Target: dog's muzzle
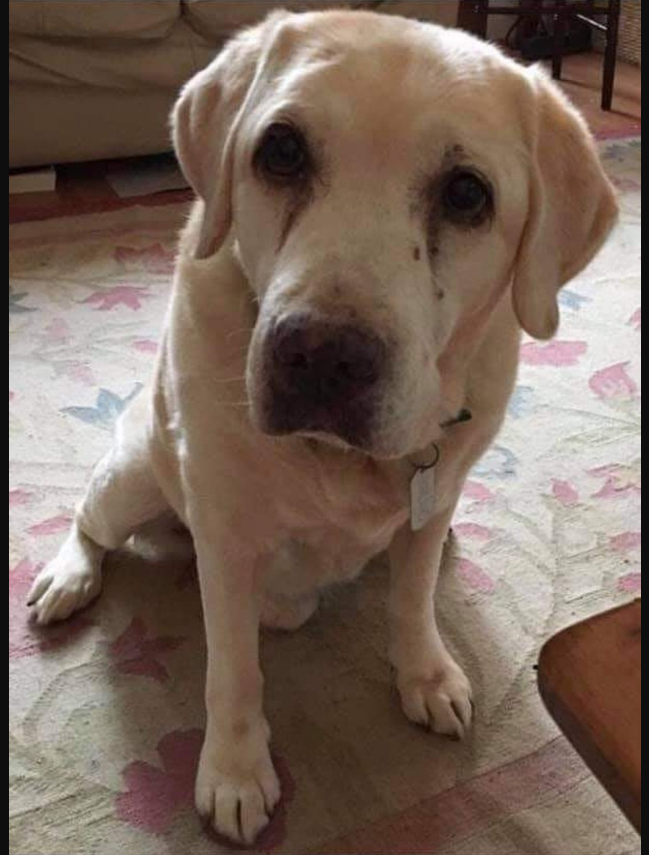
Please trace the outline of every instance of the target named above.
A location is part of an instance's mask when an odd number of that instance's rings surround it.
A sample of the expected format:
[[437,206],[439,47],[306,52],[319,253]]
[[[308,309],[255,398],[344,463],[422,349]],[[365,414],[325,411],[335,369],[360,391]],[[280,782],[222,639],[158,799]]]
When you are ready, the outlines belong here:
[[284,317],[273,324],[267,335],[264,357],[266,385],[264,408],[264,427],[267,433],[278,435],[297,432],[332,434],[355,446],[364,447],[372,434],[379,388],[386,372],[387,348],[384,342],[370,331],[360,326],[315,318],[307,313],[296,313]]

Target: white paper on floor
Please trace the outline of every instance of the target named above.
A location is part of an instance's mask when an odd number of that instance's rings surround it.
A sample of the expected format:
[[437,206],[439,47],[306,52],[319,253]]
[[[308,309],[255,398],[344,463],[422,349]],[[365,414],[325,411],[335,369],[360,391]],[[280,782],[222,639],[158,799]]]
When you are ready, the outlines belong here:
[[111,171],[106,175],[106,179],[110,185],[120,198],[128,198],[153,194],[167,191],[184,189],[189,186],[182,173],[174,160],[170,157],[165,159],[159,158],[135,162]]

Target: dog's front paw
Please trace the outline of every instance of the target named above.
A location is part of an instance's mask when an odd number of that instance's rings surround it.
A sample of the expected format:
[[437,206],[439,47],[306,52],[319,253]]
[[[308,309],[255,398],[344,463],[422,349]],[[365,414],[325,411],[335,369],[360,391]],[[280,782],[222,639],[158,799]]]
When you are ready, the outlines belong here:
[[63,620],[84,607],[97,597],[101,589],[101,550],[97,547],[84,546],[74,535],[66,543],[57,557],[42,570],[33,583],[27,602],[32,607],[37,624],[42,625]]
[[198,812],[213,830],[236,843],[252,845],[260,832],[265,828],[280,797],[280,786],[265,738],[250,740],[235,740],[228,746],[223,739],[211,739],[208,734],[202,749],[196,783],[195,797]]
[[430,728],[437,733],[457,738],[463,738],[470,727],[473,715],[472,693],[469,681],[461,668],[450,657],[430,672],[431,677],[423,677],[410,674],[399,676],[398,685],[404,712],[411,721]]

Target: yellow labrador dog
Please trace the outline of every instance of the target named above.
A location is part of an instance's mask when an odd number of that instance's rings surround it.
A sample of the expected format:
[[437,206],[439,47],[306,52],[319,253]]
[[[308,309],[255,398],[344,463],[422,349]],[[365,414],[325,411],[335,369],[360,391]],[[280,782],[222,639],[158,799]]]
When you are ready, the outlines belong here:
[[206,733],[196,784],[196,805],[220,833],[249,844],[266,824],[281,792],[269,751],[258,652],[259,625],[296,629],[314,612],[322,587],[353,576],[376,554],[388,548],[392,567],[389,601],[390,651],[405,714],[439,733],[461,736],[471,723],[472,703],[469,680],[448,652],[436,626],[433,597],[445,538],[467,472],[498,432],[514,381],[521,328],[539,339],[554,335],[558,322],[557,291],[592,259],[616,220],[616,202],[584,122],[541,71],[521,68],[494,48],[458,31],[371,12],[277,13],[233,39],[212,64],[186,84],[173,113],[173,134],[179,161],[198,198],[183,234],[155,381],[121,419],[112,451],[99,463],[62,551],[35,581],[31,598],[39,624],[65,618],[99,594],[103,554],[120,546],[143,524],[171,509],[191,532],[197,555],[207,640]]

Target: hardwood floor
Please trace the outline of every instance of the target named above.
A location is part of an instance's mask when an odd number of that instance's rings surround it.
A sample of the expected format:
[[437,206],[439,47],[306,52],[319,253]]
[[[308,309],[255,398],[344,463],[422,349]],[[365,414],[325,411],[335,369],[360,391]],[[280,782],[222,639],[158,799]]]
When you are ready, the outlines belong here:
[[641,71],[639,67],[620,62],[617,65],[612,110],[607,112],[601,110],[600,106],[603,57],[599,54],[589,53],[569,56],[565,58],[561,83],[563,89],[584,114],[594,133],[599,136],[622,136],[640,132],[641,118]]
[[[63,164],[57,166],[57,186],[55,192],[33,193],[9,196],[9,222],[13,223],[75,214],[75,215],[115,209],[135,205],[158,205],[191,198],[191,190],[171,191],[156,194],[125,199],[120,198],[107,181],[105,176],[113,169],[126,161],[107,160],[83,163]],[[127,159],[131,164],[151,160],[160,156]]]
[[[80,214],[112,209],[135,204],[154,205],[190,198],[190,191],[175,191],[127,200],[120,199],[105,179],[106,172],[115,167],[116,161],[101,161],[91,163],[67,164],[57,167],[57,189],[53,192],[9,196],[9,223],[54,217],[73,213]],[[583,112],[595,134],[601,137],[630,135],[641,131],[641,71],[639,67],[618,62],[612,112],[603,112],[599,107],[601,88],[602,58],[599,54],[589,53],[565,57],[564,63],[564,78],[561,84],[568,95]]]

